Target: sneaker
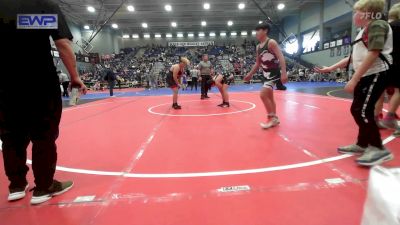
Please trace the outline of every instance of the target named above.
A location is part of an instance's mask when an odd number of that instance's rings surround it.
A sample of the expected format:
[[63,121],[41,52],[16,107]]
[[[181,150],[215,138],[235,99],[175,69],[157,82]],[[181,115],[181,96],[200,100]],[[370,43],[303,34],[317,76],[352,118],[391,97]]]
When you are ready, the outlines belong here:
[[201,98],[201,100],[204,100],[205,98],[206,97],[202,95]]
[[74,183],[72,181],[62,182],[61,182],[54,180],[53,183],[48,190],[39,190],[36,188],[34,188],[33,195],[31,199],[31,204],[34,205],[40,204],[45,202],[51,199],[52,197],[60,195],[66,192],[72,188]]
[[280,124],[280,122],[278,118],[279,117],[273,117],[266,123],[260,123],[260,125],[262,128],[263,129],[268,129],[276,126]]
[[176,103],[172,105],[172,107],[173,109],[180,110],[182,107]]
[[394,157],[392,153],[386,149],[384,149],[382,150],[372,146],[368,147],[363,155],[357,159],[356,158],[356,162],[360,165],[365,166],[372,166],[379,165],[385,162],[392,160]]
[[26,196],[26,191],[27,191],[29,187],[28,183],[25,187],[17,188],[10,188],[8,197],[8,201],[16,201],[22,199]]
[[205,99],[211,98],[207,95],[203,97],[207,98]]
[[340,147],[338,148],[338,152],[344,154],[363,154],[366,150],[366,148],[364,148],[356,144],[351,144],[353,145],[343,146],[345,147]]
[[231,105],[227,102],[222,102],[224,103],[217,105],[220,107],[225,108],[229,108],[230,106]]
[[395,117],[387,117],[382,120],[378,122],[378,127],[382,127],[388,129],[396,129],[398,128],[397,119],[396,121]]

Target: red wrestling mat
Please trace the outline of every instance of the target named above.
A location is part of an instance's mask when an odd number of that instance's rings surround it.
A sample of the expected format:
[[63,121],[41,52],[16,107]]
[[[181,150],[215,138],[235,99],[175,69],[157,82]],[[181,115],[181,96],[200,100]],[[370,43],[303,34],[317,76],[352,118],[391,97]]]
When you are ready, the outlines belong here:
[[[48,225],[60,224],[65,225],[89,224],[98,225],[123,224],[153,225],[168,224],[180,225],[195,224],[209,224],[228,225],[237,224],[282,225],[295,224],[316,225],[359,224],[363,205],[368,170],[357,166],[353,157],[336,154],[336,147],[354,142],[356,135],[356,127],[349,112],[350,102],[343,99],[286,92],[275,92],[278,110],[282,125],[270,130],[261,130],[258,124],[265,119],[265,112],[256,92],[231,94],[231,108],[225,110],[215,106],[220,103],[219,95],[212,95],[210,100],[200,101],[197,95],[183,95],[179,97],[183,108],[180,112],[170,109],[170,96],[119,98],[106,99],[64,110],[61,126],[57,180],[70,179],[75,180],[75,187],[69,192],[37,207],[29,206],[30,193],[23,201],[12,203],[6,202],[7,182],[5,175],[0,175],[0,225],[7,225]],[[400,154],[400,139],[393,139],[388,131],[382,131],[383,137],[396,156]],[[400,166],[400,160],[396,159],[385,166]],[[33,186],[33,179],[30,174],[29,181]]]

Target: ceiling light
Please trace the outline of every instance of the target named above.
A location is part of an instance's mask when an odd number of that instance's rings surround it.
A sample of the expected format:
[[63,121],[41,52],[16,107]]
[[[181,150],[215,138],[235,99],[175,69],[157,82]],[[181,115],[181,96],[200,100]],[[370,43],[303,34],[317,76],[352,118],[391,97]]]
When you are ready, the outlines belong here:
[[113,27],[111,28],[118,29],[118,25],[114,23],[111,25]]
[[260,20],[258,23],[261,24],[264,22]]
[[279,10],[283,10],[285,8],[285,4],[281,3],[280,2],[277,6],[278,11]]
[[189,33],[188,36],[189,37],[194,37],[194,34],[193,33]]
[[179,38],[183,38],[184,37],[183,33],[178,33],[177,36]]
[[228,21],[227,25],[228,23],[228,26],[232,26],[233,25],[233,21]]
[[148,28],[148,24],[146,23],[142,23],[142,27],[144,28]]
[[245,8],[245,4],[243,3],[239,3],[238,8],[242,10],[243,9]]
[[237,32],[231,32],[231,36],[237,36]]
[[90,28],[90,26],[89,25],[85,25],[84,28],[85,30],[89,30]]
[[168,38],[172,38],[172,34],[166,34],[167,39]]
[[96,11],[94,7],[90,6],[89,7],[88,5],[87,10],[92,13]]
[[155,38],[161,38],[161,34],[155,34]]
[[203,8],[207,10],[210,9],[210,4],[208,3],[204,3]]
[[147,39],[151,38],[150,37],[150,34],[144,34],[144,38]]
[[176,22],[172,22],[171,25],[173,27],[177,27],[177,23]]
[[135,9],[132,5],[128,5],[127,8],[127,10],[131,12],[135,11]]
[[212,32],[208,35],[211,37],[215,37],[217,35],[213,32]]
[[165,10],[168,11],[172,11],[172,6],[168,4],[166,5],[165,6]]
[[253,36],[256,35],[256,31],[252,31],[252,34]]
[[242,31],[241,34],[243,36],[247,36],[248,34],[248,32],[246,31]]
[[226,32],[221,32],[220,35],[222,37],[226,36]]
[[201,32],[200,34],[199,32],[199,37],[204,37],[205,35],[205,34]]
[[133,33],[132,38],[137,39],[139,38],[139,35],[138,34],[134,34]]
[[206,26],[207,24],[207,22],[206,21],[202,21],[201,24],[201,26]]
[[124,39],[128,39],[130,36],[128,34],[124,34],[123,37]]

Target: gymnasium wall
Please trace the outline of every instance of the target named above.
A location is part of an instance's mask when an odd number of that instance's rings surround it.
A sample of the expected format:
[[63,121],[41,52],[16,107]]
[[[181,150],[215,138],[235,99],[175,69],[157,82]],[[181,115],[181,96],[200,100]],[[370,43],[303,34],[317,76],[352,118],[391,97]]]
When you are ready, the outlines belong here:
[[[92,41],[93,48],[91,52],[94,52],[102,54],[110,54],[119,52],[120,46],[119,47],[118,37],[119,35],[114,31],[110,28],[106,27],[104,27],[97,35]],[[88,40],[92,32],[93,31],[83,30],[81,32],[84,39]]]
[[[205,41],[214,41],[216,45],[229,45],[233,44],[238,45],[244,44],[243,43],[245,39],[250,40],[255,40],[255,37],[250,34],[248,36],[244,37],[240,36],[232,37],[227,36],[225,37],[195,37],[191,38],[187,37],[183,38],[155,38],[153,37],[149,39],[140,38],[138,39],[123,39],[119,36],[120,48],[134,47],[152,45],[152,44],[165,46],[170,42],[182,42]],[[237,35],[240,35],[239,31]]]
[[[72,23],[68,23],[68,25],[70,29],[73,36],[73,41],[71,42],[76,43],[78,41],[80,44],[82,37],[82,36],[80,28],[76,24]],[[75,52],[79,52],[77,51],[81,50],[79,46],[75,44],[73,44],[74,53]]]
[[[345,0],[324,0],[324,22],[326,22],[341,16],[350,12],[352,11],[352,7],[345,3]],[[351,21],[352,20],[348,21],[351,22]]]
[[331,57],[331,49],[328,49],[311,53],[305,54],[301,56],[302,59],[308,62],[312,63],[316,65],[323,66],[329,66],[336,63],[342,59],[347,55],[344,54],[343,45],[342,47],[342,53],[339,57],[337,54],[337,50],[338,49],[334,48],[334,55],[335,56]]
[[[301,7],[300,20],[298,16],[290,16],[283,19],[283,27],[286,33],[293,33],[299,35],[320,28],[325,23],[331,26],[337,21],[341,23],[337,29],[334,25],[330,31],[330,32],[325,33],[320,30],[320,34],[322,34],[321,40],[325,40],[326,38],[331,39],[325,35],[329,35],[338,33],[344,29],[343,25],[348,23],[351,27],[352,21],[351,15],[348,14],[353,10],[349,5],[345,3],[345,0],[323,0],[323,3],[311,3],[305,4]],[[312,53],[304,54],[300,57],[304,60],[313,64],[329,65],[343,58],[343,56],[336,56],[331,57],[331,51],[329,48],[328,50],[320,51]]]

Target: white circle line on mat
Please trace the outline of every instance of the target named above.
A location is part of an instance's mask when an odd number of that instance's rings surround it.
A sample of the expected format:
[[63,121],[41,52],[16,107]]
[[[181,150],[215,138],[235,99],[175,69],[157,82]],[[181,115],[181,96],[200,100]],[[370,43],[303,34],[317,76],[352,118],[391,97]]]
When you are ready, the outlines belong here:
[[[179,117],[199,117],[216,116],[229,115],[234,114],[241,113],[252,110],[256,108],[256,104],[255,104],[251,102],[236,100],[231,100],[231,102],[237,102],[249,104],[250,106],[249,108],[241,110],[230,112],[221,113],[201,114],[178,114],[162,113],[154,112],[154,109],[161,106],[169,105],[171,103],[165,103],[150,107],[148,110],[149,113],[156,115],[164,116]],[[200,100],[193,100],[189,101],[182,101],[185,102],[189,102],[202,101]]]
[[[253,174],[287,170],[308,167],[327,163],[341,160],[352,157],[354,156],[346,154],[332,157],[305,162],[285,165],[253,169],[235,170],[224,171],[208,172],[181,173],[153,173],[149,174],[145,173],[126,173],[122,172],[102,171],[82,169],[72,168],[60,166],[57,166],[56,170],[66,172],[82,174],[90,175],[111,176],[121,176],[129,178],[184,178],[207,177],[225,176],[234,175],[238,175]],[[386,145],[397,138],[393,136],[389,136],[382,142]],[[27,160],[28,165],[32,163],[31,160]]]

